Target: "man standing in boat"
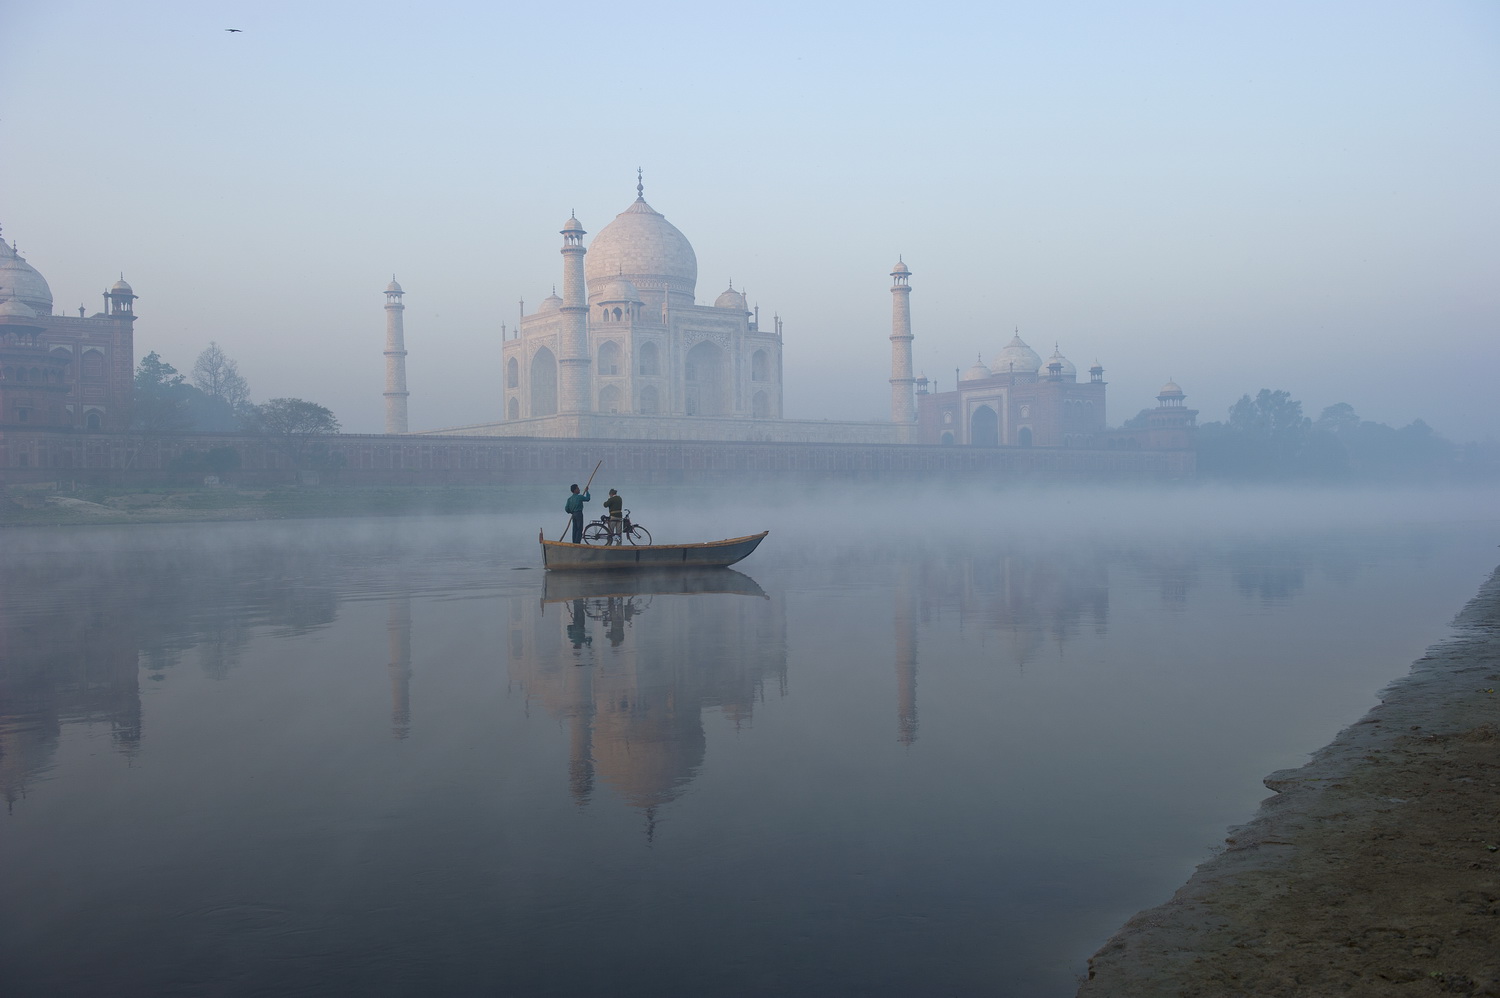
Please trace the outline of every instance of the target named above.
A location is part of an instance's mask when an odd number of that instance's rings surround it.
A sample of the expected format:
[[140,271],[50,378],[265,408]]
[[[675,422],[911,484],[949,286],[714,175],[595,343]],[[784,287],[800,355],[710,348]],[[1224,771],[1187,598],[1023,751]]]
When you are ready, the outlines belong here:
[[579,487],[576,483],[571,486],[571,493],[565,504],[565,511],[572,516],[572,543],[581,545],[584,520],[583,511],[583,504],[591,500],[590,492],[585,491],[581,493]]
[[613,487],[609,492],[609,496],[603,504],[608,513],[608,537],[607,544],[618,545],[622,543],[622,511],[623,499]]

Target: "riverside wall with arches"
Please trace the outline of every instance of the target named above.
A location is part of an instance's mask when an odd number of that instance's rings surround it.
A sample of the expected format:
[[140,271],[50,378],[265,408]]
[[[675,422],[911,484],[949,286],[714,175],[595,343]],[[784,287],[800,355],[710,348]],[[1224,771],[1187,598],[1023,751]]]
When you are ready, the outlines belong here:
[[669,483],[718,484],[812,480],[985,482],[1168,481],[1193,479],[1197,456],[1191,448],[1155,449],[1149,432],[1114,431],[1100,448],[998,447],[794,442],[504,438],[464,436],[343,434],[311,436],[290,442],[253,434],[191,433],[153,435],[0,430],[0,485],[65,481],[94,484],[201,483],[209,474],[243,485],[284,483],[454,485],[550,484],[573,477],[606,459],[618,481],[626,484]]

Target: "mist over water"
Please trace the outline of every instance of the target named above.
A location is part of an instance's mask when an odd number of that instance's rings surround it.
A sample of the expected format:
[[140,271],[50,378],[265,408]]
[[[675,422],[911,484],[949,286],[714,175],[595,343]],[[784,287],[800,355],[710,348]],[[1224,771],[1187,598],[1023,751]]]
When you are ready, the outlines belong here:
[[505,516],[9,531],[0,536],[0,899],[0,964],[18,993],[93,994],[956,994],[1071,995],[1086,959],[1132,912],[1165,899],[1267,795],[1261,777],[1302,760],[1378,701],[1379,688],[1405,673],[1499,561],[1500,519],[1494,493],[1059,489],[856,488],[769,491],[620,488],[659,543],[772,532],[734,572],[615,579],[541,572],[536,537],[562,531],[561,494],[524,498]]

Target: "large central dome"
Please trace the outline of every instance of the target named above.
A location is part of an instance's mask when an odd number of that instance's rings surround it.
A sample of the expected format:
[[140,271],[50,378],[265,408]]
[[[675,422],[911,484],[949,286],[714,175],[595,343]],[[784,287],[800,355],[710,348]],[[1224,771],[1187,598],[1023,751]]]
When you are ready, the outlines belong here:
[[635,202],[595,236],[585,257],[585,274],[591,303],[609,281],[622,278],[653,299],[651,292],[668,292],[676,296],[686,296],[686,305],[694,301],[697,272],[696,254],[686,237],[639,196]]
[[46,280],[17,253],[11,245],[0,239],[0,300],[18,300],[40,315],[51,315],[53,306],[53,297]]

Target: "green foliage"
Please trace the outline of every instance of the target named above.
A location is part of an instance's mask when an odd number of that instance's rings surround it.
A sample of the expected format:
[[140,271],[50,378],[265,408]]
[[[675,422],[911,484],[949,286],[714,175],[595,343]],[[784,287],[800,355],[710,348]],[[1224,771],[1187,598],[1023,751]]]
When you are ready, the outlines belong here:
[[274,446],[290,459],[294,467],[300,469],[306,467],[310,454],[309,447],[317,435],[337,433],[341,426],[330,410],[318,404],[295,398],[279,398],[251,407],[251,425],[254,431],[270,438]]
[[192,418],[189,408],[192,389],[174,367],[162,360],[153,350],[139,362],[134,379],[134,411],[132,428],[142,433],[153,434],[179,432],[192,428]]
[[[220,394],[209,394],[197,385],[188,383],[182,374],[153,351],[139,362],[134,381],[135,412],[132,429],[148,435],[193,431],[233,432],[241,428],[240,408],[246,402],[228,374],[239,377],[230,360],[228,373],[221,371],[219,376]],[[195,366],[195,382],[199,372]],[[243,378],[237,383],[243,388]]]
[[[1303,417],[1301,404],[1287,392],[1261,389],[1254,398],[1245,395],[1230,408],[1228,422],[1203,424],[1198,433],[1199,473],[1205,477],[1264,480],[1349,481],[1432,480],[1458,476],[1472,449],[1461,452],[1419,419],[1400,429],[1360,419],[1351,405],[1341,402],[1324,408],[1315,422]],[[1465,477],[1482,477],[1485,458],[1476,452]],[[1489,462],[1491,475],[1496,462]]]

